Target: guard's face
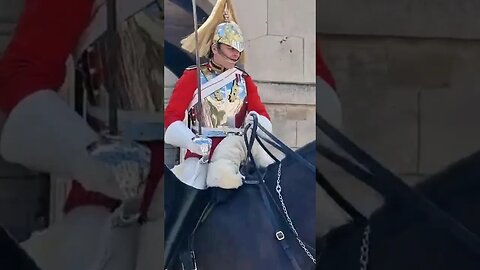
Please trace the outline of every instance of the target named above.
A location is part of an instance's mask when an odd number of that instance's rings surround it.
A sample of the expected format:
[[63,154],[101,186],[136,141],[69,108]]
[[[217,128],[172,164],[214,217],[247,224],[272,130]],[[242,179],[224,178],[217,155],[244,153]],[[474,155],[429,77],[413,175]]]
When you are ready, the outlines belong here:
[[241,53],[237,50],[231,46],[224,44],[219,44],[218,48],[215,44],[212,49],[214,56],[214,62],[228,69],[233,68],[238,61],[241,55]]
[[231,46],[224,44],[220,44],[220,49],[224,52],[227,57],[235,61],[238,61],[240,56],[240,52]]

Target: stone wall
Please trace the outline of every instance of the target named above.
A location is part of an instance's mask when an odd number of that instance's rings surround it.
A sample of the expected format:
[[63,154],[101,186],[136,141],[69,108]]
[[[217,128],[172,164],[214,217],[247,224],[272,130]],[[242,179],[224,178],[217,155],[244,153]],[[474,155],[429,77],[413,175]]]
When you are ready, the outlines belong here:
[[[465,0],[453,2],[444,0],[428,1],[371,1],[363,2],[344,0],[323,0],[318,2],[317,17],[317,29],[319,33],[325,59],[335,77],[344,112],[344,132],[359,145],[386,166],[412,185],[441,170],[451,163],[480,149],[480,126],[478,121],[480,93],[480,33],[474,22],[478,21],[477,11],[478,2]],[[366,213],[382,200],[378,194],[364,195],[371,191],[333,167],[321,164],[340,190]]]
[[407,37],[433,38],[476,39],[480,38],[480,29],[475,25],[478,25],[478,11],[480,7],[480,2],[475,0],[459,0],[455,1],[441,0],[420,1],[416,0],[399,0],[395,1],[381,0],[358,1],[352,0],[317,0],[317,30],[322,33],[356,35],[402,36]]

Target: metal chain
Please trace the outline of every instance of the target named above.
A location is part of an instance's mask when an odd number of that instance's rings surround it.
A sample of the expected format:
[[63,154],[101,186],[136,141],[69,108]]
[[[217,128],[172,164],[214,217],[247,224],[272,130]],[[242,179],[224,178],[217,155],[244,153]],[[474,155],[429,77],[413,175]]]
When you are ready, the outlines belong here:
[[367,225],[364,230],[362,241],[362,244],[360,249],[361,253],[360,258],[360,266],[361,264],[360,270],[367,270],[368,266],[369,258],[369,247],[370,243],[369,242],[369,238],[371,230],[370,225]]
[[277,193],[283,209],[283,211],[291,229],[295,235],[297,240],[299,244],[307,255],[313,262],[315,264],[316,264],[316,260],[314,257],[300,238],[298,232],[297,232],[289,215],[281,193],[282,190],[281,185],[281,163],[279,163],[277,175],[276,190]]

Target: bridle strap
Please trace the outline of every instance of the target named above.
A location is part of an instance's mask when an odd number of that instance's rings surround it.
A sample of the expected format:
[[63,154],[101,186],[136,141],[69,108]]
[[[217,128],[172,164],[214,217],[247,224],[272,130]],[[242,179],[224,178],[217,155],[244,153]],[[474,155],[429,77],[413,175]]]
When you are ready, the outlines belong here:
[[[253,144],[257,141],[260,145],[276,162],[280,167],[280,162],[265,146],[260,139],[257,133],[257,129],[261,129],[266,134],[274,140],[278,141],[278,144],[267,139],[263,138],[272,145],[287,155],[289,154],[294,156],[309,169],[311,164],[305,160],[297,153],[290,149],[258,123],[258,119],[256,115],[253,115],[253,122],[249,124],[245,127],[244,138],[247,150],[247,156],[254,168],[256,174],[259,180],[255,183],[258,185],[262,200],[266,208],[273,226],[277,234],[283,235],[282,239],[277,238],[284,251],[295,270],[301,270],[301,268],[293,253],[292,249],[287,241],[285,233],[289,231],[288,235],[293,235],[293,232],[291,232],[286,219],[283,215],[278,214],[282,212],[280,207],[276,202],[263,179],[256,165],[252,152]],[[251,129],[251,133],[248,138],[248,129]]]
[[[279,220],[285,220],[278,216],[278,211],[272,210],[272,204],[276,205],[274,201],[272,203],[272,199],[269,199],[267,194],[269,194],[268,188],[264,182],[261,182],[258,184],[262,200],[269,215],[276,234],[281,232],[284,236],[285,231],[289,231],[287,227],[281,226]],[[281,239],[277,239],[288,258],[292,264],[295,270],[302,270],[300,267],[298,262],[293,253],[292,249],[288,243],[286,238]]]
[[362,214],[349,202],[340,195],[340,194],[321,173],[317,169],[316,174],[316,178],[317,182],[338,205],[352,218],[354,222],[361,226],[366,226],[368,223],[368,219]]
[[[248,124],[245,128],[244,134],[247,134],[246,130],[247,131],[253,124],[251,138],[250,140],[244,139],[247,144],[247,151],[250,159],[254,159],[251,155],[251,150],[253,146],[254,140],[261,142],[260,138],[257,134],[257,128],[261,130],[265,134],[270,138],[260,137],[265,141],[283,153],[288,156],[294,157],[296,159],[308,169],[312,172],[315,172],[316,170],[315,166],[303,158],[302,156],[291,149],[277,138],[258,122],[258,118],[254,113],[253,116],[254,120],[252,124]],[[274,158],[272,154],[268,150],[263,143],[259,143],[262,147],[271,156],[278,161],[278,159]]]
[[[480,256],[480,238],[465,227],[416,191],[412,189],[397,176],[385,168],[327,122],[321,115],[316,114],[316,126],[320,129],[333,141],[351,156],[359,163],[370,171],[370,173],[359,173],[359,175],[368,176],[360,179],[384,196],[387,200],[396,201],[399,205],[403,205],[408,211],[421,211],[427,216],[438,226],[440,226],[449,231],[460,241],[466,246]],[[358,169],[350,165],[348,169],[360,172]],[[343,168],[347,162],[336,163]]]

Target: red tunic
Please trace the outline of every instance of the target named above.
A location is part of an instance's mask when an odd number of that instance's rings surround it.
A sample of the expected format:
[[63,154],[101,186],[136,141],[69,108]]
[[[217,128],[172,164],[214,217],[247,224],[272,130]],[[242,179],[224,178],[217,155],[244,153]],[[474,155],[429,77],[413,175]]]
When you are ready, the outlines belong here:
[[83,31],[88,26],[94,0],[71,1],[57,0],[27,0],[24,10],[20,17],[14,34],[0,62],[0,109],[7,114],[25,97],[37,91],[44,89],[57,90],[62,84],[65,78],[65,64],[69,55],[75,48]]
[[[187,69],[179,79],[176,84],[164,113],[165,128],[177,121],[183,121],[185,117],[185,113],[191,100],[193,99],[194,93],[197,87],[197,82],[196,69]],[[244,73],[243,78],[245,79],[247,95],[246,100],[247,108],[247,112],[254,111],[270,120],[270,118],[263,103],[262,102],[256,85],[248,74]],[[212,138],[212,147],[211,154],[213,153],[215,148],[223,138]],[[187,151],[185,158],[192,157],[201,157],[198,155]],[[210,65],[209,63],[204,65]]]
[[[89,24],[94,0],[67,1],[63,0],[27,0],[23,12],[20,17],[13,37],[0,61],[0,110],[8,114],[21,101],[28,96],[38,91],[46,89],[57,90],[62,84],[65,78],[65,64],[68,57],[77,45],[81,35]],[[64,209],[66,213],[77,207],[88,205],[99,205],[104,206],[112,210],[118,206],[120,202],[101,193],[86,190],[79,182],[74,181],[66,203]],[[142,214],[146,212],[158,183],[163,174],[163,140],[146,144],[152,151],[151,162],[151,168],[142,206]]]

